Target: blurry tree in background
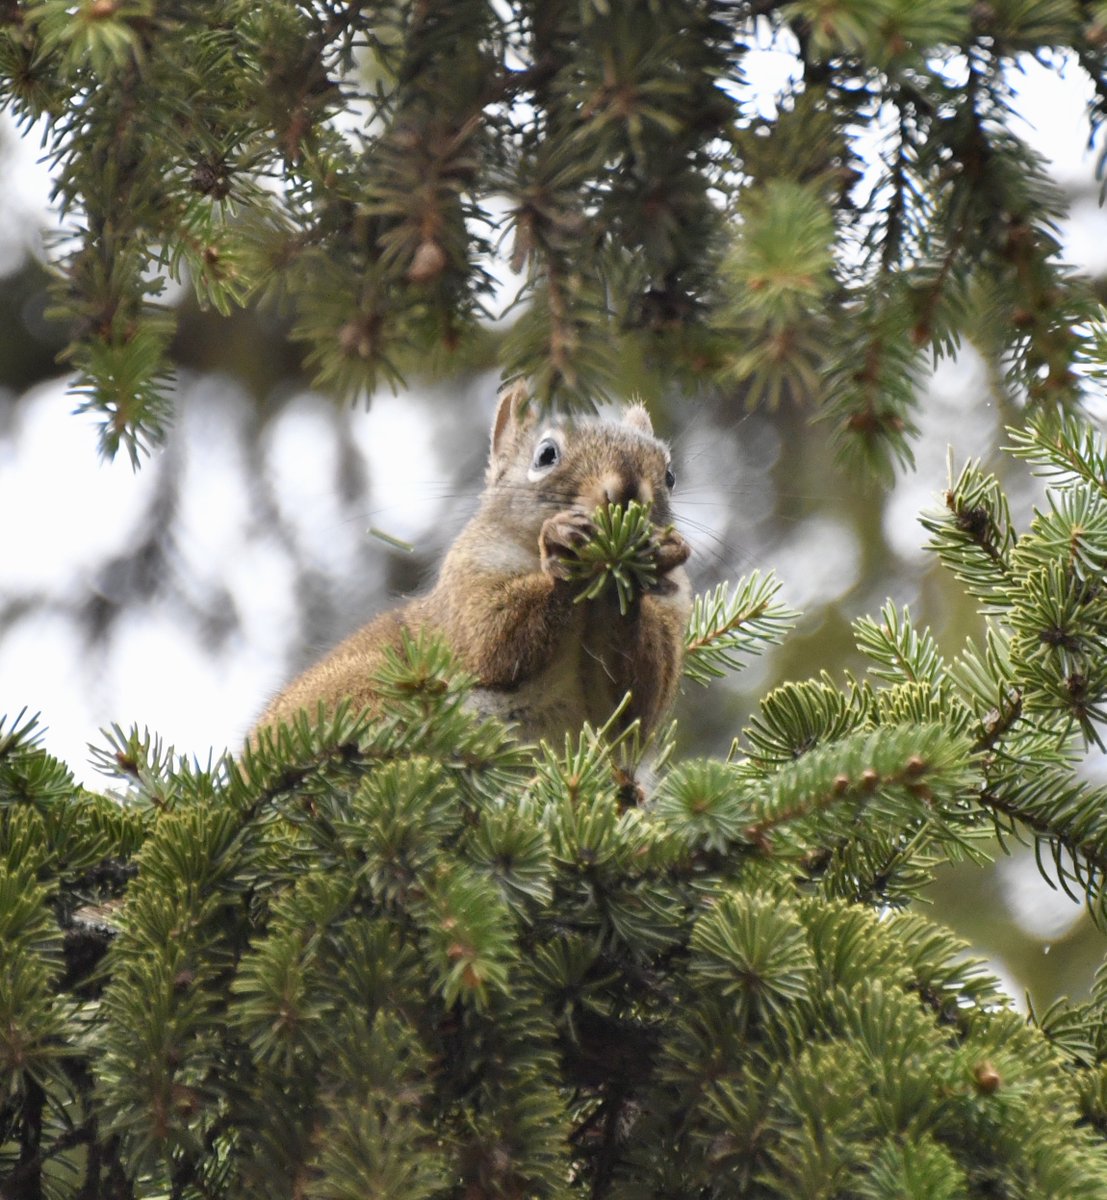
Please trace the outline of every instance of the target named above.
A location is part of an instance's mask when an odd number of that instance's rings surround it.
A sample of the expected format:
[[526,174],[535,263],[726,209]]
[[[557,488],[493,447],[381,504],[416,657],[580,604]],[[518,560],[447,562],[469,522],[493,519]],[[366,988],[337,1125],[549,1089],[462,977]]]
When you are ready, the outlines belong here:
[[[61,222],[42,259],[12,259],[0,290],[0,377],[9,445],[24,443],[60,354],[79,405],[97,421],[102,452],[140,465],[133,509],[62,587],[14,567],[0,579],[0,709],[20,709],[3,669],[17,643],[38,662],[44,612],[74,631],[70,691],[92,696],[126,649],[168,691],[221,714],[211,742],[234,742],[269,689],[394,596],[419,586],[478,489],[487,412],[500,379],[526,374],[543,405],[570,410],[640,392],[676,446],[681,514],[702,588],[761,566],[775,569],[804,620],[784,645],[735,680],[686,695],[681,752],[723,754],[773,684],[862,667],[851,622],[894,597],[954,655],[969,636],[986,645],[979,609],[1003,610],[999,587],[973,559],[966,591],[918,547],[916,512],[948,487],[953,521],[986,558],[1005,564],[1042,493],[1020,461],[997,452],[1032,417],[1045,444],[1051,421],[1102,405],[1102,282],[1074,271],[1061,249],[1072,202],[1019,135],[1020,71],[1060,71],[1088,101],[1086,134],[1102,152],[1107,100],[1107,4],[1048,0],[725,3],[720,0],[352,3],[0,0],[0,100],[26,139],[44,139]],[[1062,939],[1020,935],[1005,912],[996,874],[962,867],[942,875],[942,914],[998,957],[1039,999],[1086,990],[1103,941],[1091,919],[1062,923]],[[1058,620],[1037,630],[1047,651],[1078,654],[1060,633],[1074,601],[1051,582],[1039,598]],[[1091,835],[1025,814],[1003,827],[1087,851]],[[1096,742],[1103,682],[1086,679],[1074,730]],[[15,516],[0,478],[14,545],[32,544],[34,517]],[[1065,509],[1052,533],[1058,543],[1090,514]],[[416,543],[412,554],[367,535],[371,526]],[[972,555],[938,522],[948,560]],[[1000,476],[958,475],[972,454]],[[1018,720],[996,700],[997,740]],[[163,629],[161,641],[135,642],[135,626]],[[152,718],[89,707],[102,721]],[[223,690],[240,698],[232,715],[212,698]],[[80,509],[63,476],[46,484]],[[1087,445],[1074,470],[1101,462]],[[1008,526],[1000,486],[1016,510]]]

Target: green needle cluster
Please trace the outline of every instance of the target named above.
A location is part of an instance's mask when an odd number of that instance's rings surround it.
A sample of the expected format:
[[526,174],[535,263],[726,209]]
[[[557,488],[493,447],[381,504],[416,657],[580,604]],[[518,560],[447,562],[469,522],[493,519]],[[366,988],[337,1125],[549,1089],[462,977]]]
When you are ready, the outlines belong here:
[[650,507],[633,500],[628,505],[612,504],[598,507],[593,515],[595,534],[581,549],[572,564],[572,577],[585,585],[575,599],[577,603],[594,600],[614,589],[621,616],[627,614],[638,595],[654,586],[657,580],[656,553],[658,532],[650,519]]

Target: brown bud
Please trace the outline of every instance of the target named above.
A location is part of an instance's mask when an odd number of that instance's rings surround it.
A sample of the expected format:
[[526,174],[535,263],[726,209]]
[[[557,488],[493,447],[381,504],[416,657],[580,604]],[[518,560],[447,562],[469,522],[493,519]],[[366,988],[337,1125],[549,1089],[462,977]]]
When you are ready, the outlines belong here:
[[762,854],[769,854],[772,850],[772,840],[764,828],[759,825],[750,825],[744,831],[744,836],[748,842],[755,846]]
[[980,2],[973,5],[971,12],[971,17],[974,28],[984,31],[994,23],[996,15],[995,9],[992,4],[985,2]]
[[347,357],[359,357],[366,360],[373,358],[377,348],[376,332],[379,323],[374,318],[360,318],[348,322],[339,330],[338,339],[341,350]]
[[134,757],[121,752],[117,752],[114,757],[117,765],[122,771],[132,775],[138,775],[138,763]]
[[994,1065],[987,1060],[974,1066],[973,1075],[976,1088],[980,1093],[989,1095],[994,1093],[1001,1087],[1002,1079]]
[[448,260],[446,253],[438,241],[428,237],[420,243],[413,256],[406,274],[407,281],[414,283],[426,283],[438,277],[447,266]]
[[861,775],[861,783],[864,789],[868,791],[874,791],[880,782],[880,775],[874,768],[867,768]]
[[510,260],[511,269],[518,274],[526,264],[535,249],[535,215],[525,208],[519,210],[516,216],[515,235]]

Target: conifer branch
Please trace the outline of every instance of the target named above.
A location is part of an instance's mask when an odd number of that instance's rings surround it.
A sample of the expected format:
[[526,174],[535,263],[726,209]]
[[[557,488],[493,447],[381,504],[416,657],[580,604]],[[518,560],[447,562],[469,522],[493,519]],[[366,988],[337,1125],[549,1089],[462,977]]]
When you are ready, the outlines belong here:
[[[773,838],[790,826],[840,805],[845,808],[878,802],[885,789],[900,793],[910,802],[917,801],[938,820],[943,806],[953,810],[955,798],[968,785],[970,768],[963,742],[948,740],[948,733],[936,725],[913,732],[918,736],[908,740],[906,730],[889,727],[851,737],[808,753],[793,766],[784,768],[775,775],[771,793],[766,797],[764,813],[747,828],[745,837],[768,854],[777,853]],[[914,748],[906,755],[903,748],[909,743]]]
[[[58,196],[72,228],[58,259],[57,313],[73,330],[66,358],[90,409],[102,416],[104,453],[125,447],[136,461],[161,439],[171,417],[170,349],[175,312],[160,302],[161,276],[190,279],[196,298],[223,313],[279,290],[294,308],[293,333],[318,381],[343,396],[397,384],[432,351],[451,353],[478,340],[500,250],[494,232],[509,222],[515,242],[502,256],[522,271],[520,316],[499,353],[506,375],[528,375],[543,402],[586,408],[613,388],[625,347],[764,399],[826,400],[844,452],[885,473],[910,457],[916,375],[925,350],[947,351],[965,331],[1006,371],[1008,389],[1042,407],[1079,403],[1095,353],[1095,296],[1061,264],[1056,227],[1062,202],[1013,126],[1008,61],[1065,37],[1099,90],[1103,54],[1094,27],[1002,15],[970,20],[945,4],[893,15],[756,5],[731,9],[685,0],[634,20],[618,5],[492,7],[470,0],[390,11],[362,3],[201,6],[168,24],[141,5],[44,2],[0,26],[0,102],[24,125],[45,116]],[[762,12],[782,46],[797,38],[804,79],[773,117],[758,116],[740,65]],[[892,104],[899,124],[883,187],[856,188],[862,143]],[[957,55],[969,73],[965,87],[951,82],[947,65]],[[966,301],[984,286],[988,303]]]
[[930,546],[975,596],[1001,611],[1010,605],[1013,581],[1010,566],[1010,556],[1017,540],[1006,499],[997,479],[992,475],[983,473],[978,464],[968,462],[954,482],[950,461],[950,485],[945,493],[945,512],[921,517],[922,525],[933,535]]
[[704,685],[739,668],[743,657],[756,653],[782,640],[798,614],[777,600],[780,584],[772,575],[756,572],[732,585],[725,583],[718,585],[712,592],[696,596],[685,637],[685,675]]
[[1051,414],[1038,414],[1022,429],[1008,428],[1013,443],[1012,453],[1034,464],[1036,474],[1063,483],[1078,479],[1107,498],[1107,454],[1102,435],[1090,424],[1071,414],[1061,411]]
[[854,628],[859,648],[878,664],[870,671],[876,677],[895,683],[906,681],[935,687],[944,680],[946,669],[929,628],[920,633],[912,626],[909,609],[904,608],[902,613],[892,601],[888,601],[881,610],[882,624],[878,625],[867,617],[855,622]]

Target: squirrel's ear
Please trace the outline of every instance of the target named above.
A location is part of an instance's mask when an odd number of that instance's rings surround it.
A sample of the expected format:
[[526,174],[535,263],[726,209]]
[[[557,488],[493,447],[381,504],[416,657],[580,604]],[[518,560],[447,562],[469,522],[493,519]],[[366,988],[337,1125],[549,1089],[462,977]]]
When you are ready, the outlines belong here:
[[516,434],[529,428],[535,422],[535,415],[529,408],[529,394],[526,380],[519,380],[506,389],[501,396],[494,419],[491,432],[490,463],[494,463],[514,442]]
[[648,436],[653,436],[653,426],[649,415],[644,405],[639,401],[625,408],[622,419],[625,424]]

